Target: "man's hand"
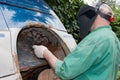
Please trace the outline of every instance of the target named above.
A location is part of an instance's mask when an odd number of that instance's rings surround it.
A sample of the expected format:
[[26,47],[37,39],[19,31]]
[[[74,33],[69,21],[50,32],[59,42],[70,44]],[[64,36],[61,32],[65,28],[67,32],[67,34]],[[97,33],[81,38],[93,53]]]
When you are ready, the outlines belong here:
[[47,49],[47,47],[40,45],[41,46],[35,45],[33,45],[34,50],[35,54],[38,58],[45,58],[48,62],[50,66],[54,69],[55,69],[55,64],[59,59],[56,58],[52,53],[52,52]]
[[48,48],[42,45],[38,45],[40,46],[36,45],[31,46],[33,47],[35,54],[38,58],[44,58],[43,53],[44,55],[44,51]]

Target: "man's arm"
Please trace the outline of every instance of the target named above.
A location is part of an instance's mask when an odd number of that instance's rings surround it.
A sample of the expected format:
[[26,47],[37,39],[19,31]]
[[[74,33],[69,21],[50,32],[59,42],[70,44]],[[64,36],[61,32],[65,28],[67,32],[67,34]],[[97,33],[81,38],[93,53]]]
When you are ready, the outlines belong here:
[[55,64],[59,59],[54,56],[47,48],[45,51],[44,49],[44,55],[43,53],[44,58],[48,61],[49,65],[54,69],[55,69]]

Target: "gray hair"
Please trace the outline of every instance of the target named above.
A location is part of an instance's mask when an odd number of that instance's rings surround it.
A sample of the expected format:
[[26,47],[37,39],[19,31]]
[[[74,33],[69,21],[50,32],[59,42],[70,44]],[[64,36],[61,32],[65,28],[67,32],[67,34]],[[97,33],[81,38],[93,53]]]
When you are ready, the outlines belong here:
[[108,15],[113,16],[114,14],[111,8],[109,8],[111,7],[104,3],[99,7],[99,11],[103,13]]

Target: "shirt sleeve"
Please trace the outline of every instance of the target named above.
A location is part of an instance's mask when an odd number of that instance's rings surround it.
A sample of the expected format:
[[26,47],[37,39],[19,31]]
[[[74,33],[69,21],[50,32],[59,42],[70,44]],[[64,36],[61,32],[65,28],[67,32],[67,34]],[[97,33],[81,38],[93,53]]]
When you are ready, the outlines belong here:
[[72,79],[81,74],[87,70],[94,64],[99,60],[102,54],[100,54],[104,52],[101,52],[106,50],[104,49],[108,49],[106,48],[108,47],[103,44],[107,42],[108,41],[100,43],[95,44],[91,43],[85,44],[81,46],[82,45],[78,45],[76,49],[67,56],[64,60],[65,61],[57,61],[55,65],[55,71],[56,75],[62,79],[63,80],[68,80]]

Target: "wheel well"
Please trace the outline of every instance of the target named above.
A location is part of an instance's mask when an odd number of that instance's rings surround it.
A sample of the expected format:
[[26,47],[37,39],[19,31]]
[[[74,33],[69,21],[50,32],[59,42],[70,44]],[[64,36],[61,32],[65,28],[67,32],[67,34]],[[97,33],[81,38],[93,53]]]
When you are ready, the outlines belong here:
[[[36,71],[34,70],[38,70],[40,72],[45,69],[48,68],[50,68],[45,59],[41,59],[37,58],[34,54],[34,52],[32,48],[33,45],[43,45],[47,47],[56,57],[62,60],[63,60],[66,55],[66,54],[61,44],[60,38],[56,36],[57,35],[53,33],[55,32],[50,31],[52,30],[48,28],[44,25],[40,25],[34,24],[35,25],[30,25],[28,28],[27,26],[22,29],[19,34],[17,40],[17,48],[18,58],[20,70],[21,74],[22,74],[23,80],[28,80],[28,78],[32,77],[27,75],[30,75],[30,73]],[[34,80],[36,80],[35,78]]]

